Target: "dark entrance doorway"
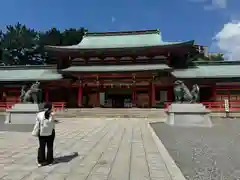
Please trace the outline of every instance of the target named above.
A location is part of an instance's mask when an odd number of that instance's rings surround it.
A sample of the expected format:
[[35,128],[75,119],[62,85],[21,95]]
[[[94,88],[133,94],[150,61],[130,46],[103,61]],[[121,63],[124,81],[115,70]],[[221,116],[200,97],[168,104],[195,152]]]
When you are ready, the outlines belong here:
[[107,100],[112,108],[122,108],[131,107],[132,97],[132,93],[130,88],[108,88],[105,92],[105,100]]
[[131,103],[131,95],[117,94],[110,94],[109,96],[108,94],[108,99],[111,99],[112,103],[112,107],[115,108],[122,108],[127,107],[127,104]]

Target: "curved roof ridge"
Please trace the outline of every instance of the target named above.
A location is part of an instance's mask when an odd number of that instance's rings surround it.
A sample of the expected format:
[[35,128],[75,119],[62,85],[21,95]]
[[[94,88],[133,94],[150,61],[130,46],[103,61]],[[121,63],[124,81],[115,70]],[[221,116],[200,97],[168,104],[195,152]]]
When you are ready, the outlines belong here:
[[156,29],[152,30],[143,30],[127,31],[118,31],[102,32],[87,32],[85,35],[85,37],[90,36],[113,36],[128,35],[137,35],[152,34],[160,34],[160,30],[159,29]]

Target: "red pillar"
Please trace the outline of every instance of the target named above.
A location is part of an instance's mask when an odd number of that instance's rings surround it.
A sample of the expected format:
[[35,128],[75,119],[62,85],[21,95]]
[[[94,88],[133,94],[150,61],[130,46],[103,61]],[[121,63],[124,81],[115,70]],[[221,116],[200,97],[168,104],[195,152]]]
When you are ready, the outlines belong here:
[[77,103],[78,101],[78,106],[81,107],[82,107],[82,101],[83,89],[81,84],[78,88],[78,99]]
[[152,81],[151,88],[151,103],[153,107],[155,104],[155,100],[156,102],[155,97],[155,85]]
[[168,88],[168,95],[167,93],[168,98],[168,102],[172,102],[173,100],[173,87],[171,86],[169,87]]
[[132,107],[136,107],[136,87],[134,84],[132,87]]
[[97,90],[96,94],[97,98],[96,96],[96,102],[95,106],[98,107],[100,107],[100,94],[101,90],[100,87],[101,85],[99,81],[97,79]]
[[98,88],[97,96],[97,100],[96,107],[100,107],[100,88]]
[[45,102],[48,102],[49,100],[49,89],[44,89],[45,95]]
[[216,86],[213,86],[212,89],[212,98],[211,98],[214,102],[216,99]]

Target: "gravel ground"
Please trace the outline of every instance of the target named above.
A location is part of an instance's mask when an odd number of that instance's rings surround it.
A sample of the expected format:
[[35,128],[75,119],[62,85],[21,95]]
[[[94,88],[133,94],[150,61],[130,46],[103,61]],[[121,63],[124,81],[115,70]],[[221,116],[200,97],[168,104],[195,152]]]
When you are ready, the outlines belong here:
[[240,180],[240,119],[222,119],[218,118],[212,120],[214,125],[212,128],[200,127],[173,127],[168,125],[164,123],[152,123],[152,126],[155,131],[157,135],[161,140],[168,151],[186,178],[188,180]]

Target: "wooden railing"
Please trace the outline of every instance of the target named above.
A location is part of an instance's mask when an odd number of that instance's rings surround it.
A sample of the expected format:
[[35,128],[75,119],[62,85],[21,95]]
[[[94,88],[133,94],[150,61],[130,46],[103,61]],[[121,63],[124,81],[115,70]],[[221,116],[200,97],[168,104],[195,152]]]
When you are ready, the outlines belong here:
[[6,109],[10,109],[15,103],[16,105],[16,102],[0,102],[0,109],[1,111],[5,111]]
[[[224,101],[214,101],[212,102],[201,102],[205,107],[213,111],[225,111],[225,105]],[[52,102],[54,111],[64,111],[66,108],[66,103],[64,102]],[[240,111],[240,101],[229,101],[229,108],[230,112],[236,111]],[[10,109],[13,105],[17,103],[18,102],[0,102],[0,110],[5,111],[6,109]],[[168,108],[169,105],[173,103],[171,102],[166,102],[165,104],[165,108]]]
[[225,106],[224,101],[217,101],[213,102],[201,102],[206,108],[211,110],[212,111],[225,111]]
[[[211,110],[212,111],[225,111],[225,105],[224,101],[215,101],[211,102],[201,102],[206,108]],[[230,112],[236,111],[240,111],[240,101],[229,101],[229,108]],[[165,108],[168,108],[171,103],[172,105],[172,102],[166,102],[165,104]]]
[[230,110],[231,111],[240,111],[240,101],[230,101],[230,105],[229,103],[230,107],[229,106]]
[[66,107],[66,103],[64,102],[54,102],[52,103],[54,111],[64,111]]
[[[64,102],[53,102],[52,105],[53,103],[53,107],[54,111],[64,111],[66,106],[66,103]],[[11,108],[11,107],[17,103],[19,102],[0,102],[0,110],[2,111],[6,111],[6,110]]]

